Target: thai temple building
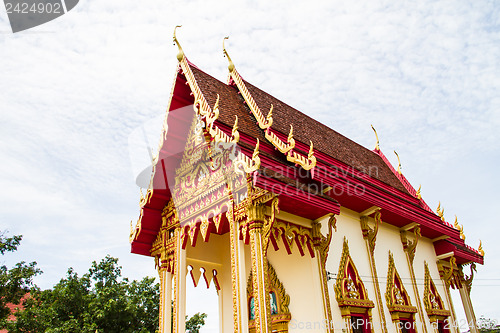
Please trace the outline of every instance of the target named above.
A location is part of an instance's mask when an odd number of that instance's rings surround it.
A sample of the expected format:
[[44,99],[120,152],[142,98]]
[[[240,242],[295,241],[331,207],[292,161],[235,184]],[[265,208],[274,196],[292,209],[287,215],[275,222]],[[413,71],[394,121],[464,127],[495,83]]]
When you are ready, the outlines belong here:
[[[177,70],[164,123],[158,154],[153,159],[153,170],[149,187],[141,197],[139,218],[130,235],[132,253],[154,257],[161,281],[160,332],[185,332],[186,284],[191,283],[198,287],[216,286],[218,298],[220,332],[372,332],[457,333],[466,330],[477,333],[476,320],[470,296],[475,264],[483,264],[484,252],[480,243],[478,250],[466,245],[462,225],[446,222],[441,206],[434,212],[401,172],[401,168],[392,166],[379,147],[378,140],[373,150],[365,148],[244,80],[223,46],[223,52],[229,62],[227,82],[221,82],[198,68],[187,59],[174,33],[174,41],[179,49]],[[462,303],[454,305],[464,309],[470,327],[459,327],[450,289],[459,289]]]

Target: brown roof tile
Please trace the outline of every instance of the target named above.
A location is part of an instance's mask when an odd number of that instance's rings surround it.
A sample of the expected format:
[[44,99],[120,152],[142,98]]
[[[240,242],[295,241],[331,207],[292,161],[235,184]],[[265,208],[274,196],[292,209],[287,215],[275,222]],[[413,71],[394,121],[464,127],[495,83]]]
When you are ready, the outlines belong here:
[[[288,135],[291,123],[294,129],[294,140],[307,144],[312,141],[315,149],[337,160],[362,172],[366,170],[377,170],[377,172],[369,175],[403,192],[409,193],[386,164],[376,153],[367,149],[301,112],[288,105],[249,83],[245,82],[247,88],[261,110],[266,114],[273,104],[273,122],[272,129]],[[220,97],[220,114],[218,120],[231,127],[234,122],[234,114],[238,115],[239,120],[238,125],[239,131],[266,142],[263,130],[259,128],[248,107],[244,104],[244,100],[235,87],[230,86],[214,78],[192,65],[191,69],[202,92],[210,105],[214,106],[218,93]]]

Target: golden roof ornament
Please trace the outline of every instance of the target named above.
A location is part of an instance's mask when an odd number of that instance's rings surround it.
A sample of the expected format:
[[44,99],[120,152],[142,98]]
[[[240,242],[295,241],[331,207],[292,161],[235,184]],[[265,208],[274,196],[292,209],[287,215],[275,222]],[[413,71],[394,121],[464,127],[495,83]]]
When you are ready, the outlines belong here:
[[419,185],[419,187],[416,193],[416,195],[417,199],[421,200],[422,199],[421,192],[421,185]]
[[225,43],[224,45],[225,40],[229,39],[229,36],[225,36],[223,40],[223,53],[225,57],[227,57],[229,64],[228,63],[228,68],[229,72],[233,72],[233,71],[235,68],[235,66],[230,57],[225,47]]
[[482,246],[482,242],[480,239],[480,243],[478,248],[478,252],[484,257],[485,253]]
[[465,241],[466,238],[464,233],[464,229],[463,225],[461,225],[460,230],[460,238]]
[[371,125],[373,131],[374,131],[376,138],[376,143],[375,150],[380,150],[379,141],[378,135],[373,125]]
[[455,229],[460,230],[460,227],[458,223],[458,219],[456,215],[455,214],[455,218],[454,225]]
[[313,159],[314,155],[314,150],[313,143],[310,139],[310,148],[308,154],[308,159],[311,160]]
[[235,115],[235,121],[232,130],[232,134],[233,140],[235,143],[239,141],[238,123],[238,117],[239,116]]
[[174,28],[173,41],[176,45],[177,44],[179,50],[177,56],[177,58],[179,62],[183,60],[184,57],[184,53],[180,44],[176,37],[176,29],[180,27],[182,27],[182,25],[178,25]]
[[438,206],[436,210],[436,212],[441,219],[445,218],[444,217],[444,209],[441,208],[441,203],[439,200]]
[[291,123],[290,127],[290,131],[288,136],[287,141],[289,145],[294,147],[295,145],[295,141],[293,137],[293,126]]
[[270,110],[266,118],[266,127],[268,128],[272,125],[273,121],[272,114],[273,109],[273,105],[271,104]]
[[397,157],[398,161],[398,166],[397,171],[400,175],[402,174],[401,169],[401,162],[398,154],[395,150],[394,152]]

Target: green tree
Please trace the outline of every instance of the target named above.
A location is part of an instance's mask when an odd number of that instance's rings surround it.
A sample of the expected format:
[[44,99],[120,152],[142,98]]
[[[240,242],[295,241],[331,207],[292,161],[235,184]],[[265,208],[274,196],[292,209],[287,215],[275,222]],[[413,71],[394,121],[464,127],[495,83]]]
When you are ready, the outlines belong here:
[[130,281],[121,277],[121,268],[118,264],[118,259],[108,256],[98,263],[94,261],[88,273],[80,277],[70,268],[65,277],[50,290],[33,289],[30,298],[26,301],[24,310],[16,313],[17,320],[10,324],[9,332],[45,332],[49,333],[76,332],[88,333],[101,332],[154,332],[158,329],[159,303],[159,286],[154,279],[146,277],[139,281]]
[[189,333],[199,333],[200,328],[205,324],[205,319],[208,315],[204,313],[196,313],[190,318],[188,320],[186,315],[186,332]]
[[[0,327],[4,326],[7,318],[11,315],[11,311],[7,306],[8,303],[19,304],[20,300],[30,289],[33,285],[33,278],[42,272],[36,266],[36,262],[27,263],[22,260],[10,269],[4,265],[0,266]],[[22,239],[22,235],[15,235],[12,237],[7,237],[5,232],[0,232],[0,253],[2,256],[9,252],[13,252],[17,250]]]
[[[75,332],[86,333],[123,333],[144,333],[157,331],[159,322],[159,304],[160,300],[159,287],[154,278],[146,277],[139,281],[135,280],[131,281],[121,276],[121,268],[118,264],[118,259],[107,256],[98,263],[94,261],[87,273],[80,277],[70,267],[65,277],[50,290],[31,289],[30,298],[26,300],[24,310],[16,313],[17,320],[9,325],[9,331],[13,333],[20,332],[71,333]],[[204,323],[205,314],[196,314],[186,322],[186,330],[191,333],[197,332]]]

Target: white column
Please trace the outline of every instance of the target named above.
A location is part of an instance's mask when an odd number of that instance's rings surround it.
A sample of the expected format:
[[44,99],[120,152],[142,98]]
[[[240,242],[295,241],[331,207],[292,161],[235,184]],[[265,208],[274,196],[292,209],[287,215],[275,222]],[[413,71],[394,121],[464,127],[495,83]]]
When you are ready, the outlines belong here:
[[178,260],[179,275],[178,288],[177,288],[179,299],[177,311],[177,318],[178,328],[177,333],[185,333],[185,327],[186,305],[186,269],[187,271],[186,262],[186,251],[181,248]]
[[171,312],[172,308],[171,304],[172,296],[172,273],[165,270],[162,272],[163,276],[163,306],[162,305],[163,327],[161,332],[167,332],[167,333],[171,332]]
[[479,333],[479,331],[477,327],[477,323],[475,315],[470,297],[469,287],[465,285],[463,285],[459,290],[463,305],[466,316],[470,330],[471,333]]
[[174,300],[174,333],[185,333],[185,325],[186,303],[186,275],[187,271],[186,262],[186,250],[182,249],[182,240],[180,228],[176,230],[177,236],[175,253],[174,292],[175,297]]

